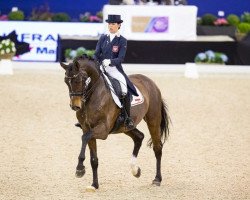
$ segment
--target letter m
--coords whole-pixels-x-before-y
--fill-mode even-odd
[[[37,48],[37,54],[43,54],[43,53],[47,54],[48,52],[48,51],[47,47],[42,48],[38,47]]]

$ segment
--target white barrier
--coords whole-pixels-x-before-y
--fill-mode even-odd
[[[18,36],[18,40],[21,42],[26,42],[30,44],[31,51],[18,57],[14,57],[13,61],[14,60],[31,61],[56,61],[57,44],[58,34],[73,36],[73,35],[84,36],[88,36],[95,37],[103,33],[103,23],[80,23],[48,22],[28,22],[6,21],[0,21],[0,35],[7,35],[14,30],[15,30]]]
[[[171,6],[149,5],[123,5],[119,6],[111,5],[106,5],[103,10],[104,20],[107,19],[108,14],[120,14],[124,22],[123,21],[121,28],[121,32],[127,39],[132,40],[184,40],[196,40],[196,36],[197,12],[198,10],[196,6]]]

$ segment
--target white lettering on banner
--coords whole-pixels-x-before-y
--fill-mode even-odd
[[[57,46],[58,34],[62,35],[75,36],[73,35],[82,36],[87,36],[96,37],[103,33],[104,27],[103,23],[78,23],[48,22],[27,22],[5,21],[0,21],[0,35],[7,35],[11,32],[15,30],[18,36],[18,40],[21,42],[25,42],[30,44],[31,49],[29,53],[26,53],[17,57],[14,57],[14,60],[18,60],[33,61],[56,61]]]

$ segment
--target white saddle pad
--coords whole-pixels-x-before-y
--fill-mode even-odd
[[[132,99],[131,106],[135,106],[143,103],[144,102],[144,98],[143,96],[137,87],[135,86],[137,92],[139,96],[136,96],[132,95]],[[112,97],[114,101],[119,108],[122,108],[122,106],[119,98],[116,96],[114,92],[111,92],[115,90],[114,89],[108,77],[104,74],[103,74],[108,83],[108,84],[110,88]]]

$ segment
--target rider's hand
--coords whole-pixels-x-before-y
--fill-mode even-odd
[[[104,59],[103,62],[102,62],[105,67],[108,67],[111,63],[110,59]]]

